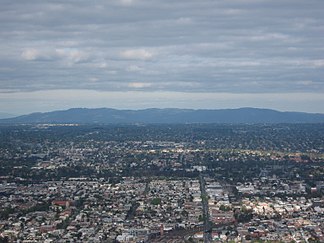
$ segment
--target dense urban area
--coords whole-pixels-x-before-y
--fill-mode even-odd
[[[90,125],[67,124],[42,124],[38,125],[0,125],[0,242],[174,242],[324,242],[324,124],[286,124],[230,125],[208,124],[158,125]]]

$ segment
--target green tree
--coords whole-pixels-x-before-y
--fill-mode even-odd
[[[161,204],[161,198],[154,198],[151,200],[151,204],[153,205],[157,205]]]

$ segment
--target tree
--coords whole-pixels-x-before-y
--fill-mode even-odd
[[[153,205],[157,205],[161,204],[161,198],[154,198],[151,200],[151,204]]]

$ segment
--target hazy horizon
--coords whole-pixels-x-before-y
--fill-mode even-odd
[[[88,2],[83,0],[75,1],[54,2],[49,0],[21,2],[4,0],[1,4],[0,15],[0,112],[17,115],[81,107],[93,108],[102,107],[121,109],[168,108],[217,109],[252,107],[289,111],[317,113],[324,113],[324,38],[323,34],[324,18],[322,11],[324,7],[324,1],[285,0],[281,1],[261,0],[210,0],[198,1],[190,0],[185,2],[165,0],[120,0]]]
[[[130,103],[120,104],[120,96],[123,95],[119,92],[114,92],[111,96],[107,97],[111,100],[104,102],[96,102],[100,95],[94,95],[95,98],[83,96],[82,94],[83,100],[81,103],[78,99],[71,101],[67,104],[57,104],[59,100],[50,98],[51,97],[46,91],[46,94],[53,103],[49,105],[41,103],[42,98],[38,99],[31,98],[35,92],[31,92],[26,95],[25,100],[33,105],[27,107],[23,106],[17,106],[15,110],[3,108],[0,113],[7,114],[11,116],[17,116],[40,112],[49,112],[61,110],[66,110],[76,108],[86,108],[91,109],[104,108],[108,108],[120,110],[138,110],[155,108],[160,109],[203,109],[217,110],[220,109],[233,109],[248,108],[269,109],[284,112],[299,112],[324,114],[324,110],[311,109],[315,107],[307,107],[303,101],[306,98],[301,97],[297,100],[301,103],[298,108],[293,105],[287,106],[287,100],[294,99],[294,97],[290,96],[284,102],[282,106],[282,100],[276,100],[269,98],[267,105],[256,105],[253,100],[251,101],[249,95],[228,94],[224,94],[224,97],[216,97],[217,101],[215,104],[212,96],[208,99],[201,99],[200,95],[190,94],[181,94],[185,98],[179,101],[174,97],[179,95],[178,93],[174,93],[166,99],[162,97],[153,101],[143,102],[143,96],[151,96],[155,94],[138,92],[135,96],[123,98]],[[188,106],[187,102],[197,99],[194,105]],[[257,94],[256,97],[264,96],[266,94]],[[320,96],[314,97],[319,100],[323,98]],[[97,92],[95,91],[82,91],[82,93],[87,92]],[[131,101],[135,98],[137,103]],[[208,98],[208,94],[203,95]],[[104,92],[101,96],[105,96]],[[238,104],[242,102],[242,106]]]

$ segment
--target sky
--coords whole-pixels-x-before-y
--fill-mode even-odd
[[[166,108],[218,109],[227,108],[252,107],[269,108],[285,111],[299,111],[324,113],[324,0],[136,0],[57,0],[53,1],[43,0],[0,0],[0,112],[20,114],[66,109],[74,107],[105,107],[123,109]]]

